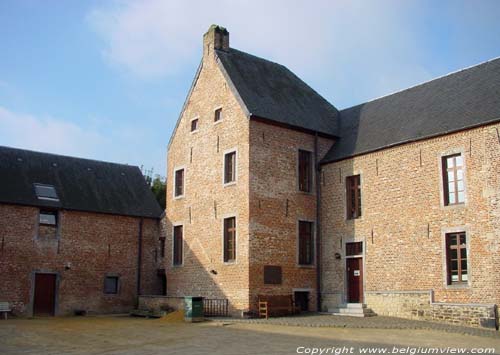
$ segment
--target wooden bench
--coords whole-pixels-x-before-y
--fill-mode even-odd
[[[266,319],[270,316],[274,316],[289,315],[294,314],[299,312],[299,309],[295,306],[292,295],[258,295],[258,305],[259,317],[265,317]]]
[[[12,311],[8,302],[0,302],[0,313],[3,313],[4,315],[4,319],[7,319],[7,314]]]

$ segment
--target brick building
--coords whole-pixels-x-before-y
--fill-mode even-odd
[[[498,284],[500,171],[500,58],[354,107],[339,111],[285,67],[231,48],[228,30],[213,25],[203,37],[203,57],[169,144],[166,228],[167,293],[172,296],[195,295],[229,299],[231,312],[235,314],[256,309],[257,294],[293,294],[297,303],[304,309],[342,313],[346,303],[367,304],[375,313],[477,325],[494,326],[500,295]]]
[[[57,315],[72,314],[79,310],[94,313],[127,312],[136,306],[137,295],[142,293],[157,294],[162,292],[164,276],[162,272],[159,235],[160,219],[163,213],[137,167],[10,148],[0,146],[0,301],[9,301],[15,315]]]

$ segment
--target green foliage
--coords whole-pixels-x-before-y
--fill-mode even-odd
[[[150,185],[151,189],[162,209],[166,208],[166,180],[159,175],[156,175],[154,179],[152,181]]]

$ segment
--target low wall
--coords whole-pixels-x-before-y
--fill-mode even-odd
[[[484,304],[463,304],[439,303],[433,302],[433,295],[432,291],[408,291],[404,292],[390,291],[370,291],[365,293],[365,302],[376,314],[381,315],[413,319],[436,321],[459,325],[478,327],[496,328],[497,318],[496,305]]]
[[[175,310],[184,310],[184,298],[182,297],[159,296],[153,295],[141,295],[139,297],[138,308],[142,310],[162,310],[165,308],[171,308]]]

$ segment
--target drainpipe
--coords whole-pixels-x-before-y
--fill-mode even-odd
[[[143,226],[143,218],[141,218],[139,222],[138,243],[138,249],[137,270],[137,291],[136,289],[137,297],[137,304],[139,300],[139,296],[141,293],[141,278],[142,256],[142,248]]]
[[[320,179],[321,175],[321,168],[318,161],[318,134],[317,131],[315,135],[314,146],[314,156],[315,176],[316,198],[316,249],[315,257],[316,255],[316,278],[317,300],[316,299],[317,306],[317,311],[320,312],[321,310],[321,268],[320,264],[321,260],[320,256],[321,254],[321,226],[320,222],[321,192]]]

